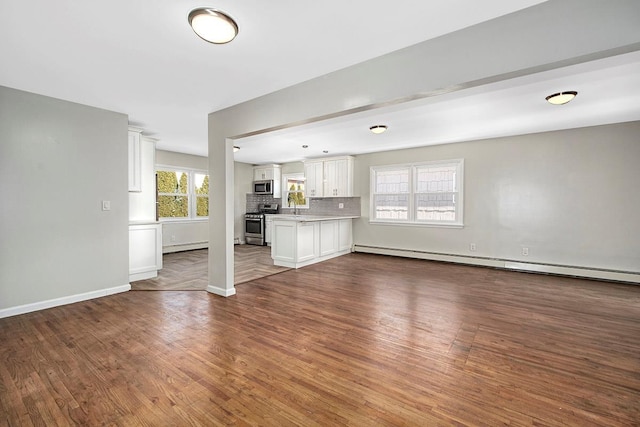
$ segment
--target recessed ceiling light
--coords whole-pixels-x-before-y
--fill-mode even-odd
[[[238,152],[240,149],[241,148],[237,146],[233,146],[233,152]]]
[[[374,125],[369,128],[370,131],[375,134],[380,134],[386,131],[387,130],[387,126],[385,125]]]
[[[560,105],[565,104],[571,101],[577,95],[577,91],[565,91],[550,95],[545,98],[548,102],[554,105]]]
[[[308,148],[308,145],[302,145],[302,148]]]
[[[323,154],[324,152],[325,154],[330,152],[327,150],[323,150]]]
[[[193,30],[199,37],[208,42],[215,44],[224,44],[233,40],[238,33],[238,27],[235,21],[228,15],[220,11],[209,8],[198,8],[191,11],[188,16],[189,23]]]

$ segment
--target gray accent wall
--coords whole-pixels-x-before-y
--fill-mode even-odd
[[[128,119],[125,115],[0,86],[0,188],[2,195],[0,206],[0,310],[83,294],[94,294],[100,291],[128,285],[128,242],[127,135]],[[102,200],[110,201],[111,211],[102,211]]]
[[[640,122],[627,123],[411,149],[356,156],[355,162],[355,190],[362,198],[362,217],[354,221],[354,245],[359,245],[511,260],[530,263],[541,263],[640,273],[640,192],[638,188],[640,181]],[[370,224],[370,167],[374,166],[464,158],[464,228],[450,228],[402,226]],[[522,256],[522,247],[529,248],[529,256]],[[478,249],[471,253],[469,243],[475,243]]]

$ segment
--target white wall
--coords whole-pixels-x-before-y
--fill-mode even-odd
[[[637,187],[640,180],[640,145],[638,141],[640,122],[621,124],[403,150],[357,156],[355,163],[355,184],[362,201],[362,217],[354,223],[354,243],[358,245],[512,260],[528,263],[543,263],[640,273],[640,192]],[[464,157],[464,229],[378,225],[369,224],[370,186],[370,167],[375,166]],[[529,247],[529,255],[523,257],[521,247]],[[470,252],[469,243],[477,244],[477,252]]]
[[[0,204],[0,317],[129,289],[128,278],[128,248],[127,133],[128,119],[125,115],[8,88],[0,86],[0,190],[2,197]],[[101,211],[102,200],[111,201],[111,211]]]

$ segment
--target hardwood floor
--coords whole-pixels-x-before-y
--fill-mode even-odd
[[[163,255],[163,267],[156,278],[132,282],[132,290],[205,290],[208,285],[208,249],[201,249],[167,254]],[[274,266],[269,247],[252,245],[235,245],[234,250],[235,259],[234,268],[234,281],[235,285],[259,278],[285,271],[290,268]]]
[[[640,287],[364,254],[351,254],[314,265],[258,279],[237,288],[237,295],[225,299],[202,291],[130,292],[0,320],[0,425],[179,425],[358,426],[393,425],[632,426],[640,423]]]

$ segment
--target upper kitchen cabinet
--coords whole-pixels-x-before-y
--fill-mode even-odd
[[[141,169],[141,147],[140,143],[142,130],[134,128],[129,128],[128,135],[128,190],[131,192],[138,192],[142,191],[141,178],[142,174]]]
[[[353,157],[349,156],[309,160],[305,162],[306,193],[310,197],[349,197],[353,196],[353,168],[354,162]]]
[[[311,161],[304,163],[305,175],[306,182],[305,180],[306,193],[308,197],[323,197],[324,192],[323,188],[324,172],[323,170],[324,166],[324,162],[320,161]]]
[[[276,164],[271,164],[269,165],[254,166],[253,171],[253,177],[254,181],[273,180],[273,198],[281,198],[281,166]]]

